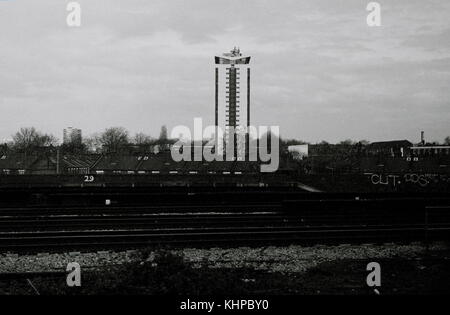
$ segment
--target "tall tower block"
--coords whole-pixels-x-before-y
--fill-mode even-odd
[[[237,130],[242,128],[250,126],[250,67],[249,65],[251,56],[242,56],[239,48],[235,48],[228,53],[224,53],[220,56],[215,56],[215,125],[221,127],[225,134],[225,141],[228,142],[228,130],[232,127]],[[238,145],[234,140],[234,146]]]

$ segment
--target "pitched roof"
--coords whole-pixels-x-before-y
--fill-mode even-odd
[[[27,155],[19,153],[5,153],[0,155],[0,169],[29,169],[32,164],[38,159],[38,156],[34,155]]]

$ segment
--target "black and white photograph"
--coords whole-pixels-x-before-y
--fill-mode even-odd
[[[137,295],[163,299],[169,310],[204,313],[245,311],[260,312],[275,311],[282,296],[290,303],[318,296],[419,296],[450,295],[450,1],[444,0],[93,0],[0,0],[0,296],[36,296]]]

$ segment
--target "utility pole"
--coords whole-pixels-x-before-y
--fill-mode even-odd
[[[56,166],[56,174],[59,175],[60,173],[60,148],[58,145],[57,150]]]

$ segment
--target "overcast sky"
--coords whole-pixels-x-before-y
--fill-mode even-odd
[[[252,55],[252,125],[279,125],[281,136],[315,142],[322,140],[333,142],[350,138],[356,140],[408,139],[414,142],[419,140],[420,130],[424,130],[427,140],[443,140],[450,132],[450,0],[381,0],[382,27],[368,27],[366,21],[368,0],[301,1],[297,0],[183,0],[78,0],[82,8],[81,28],[69,28],[66,23],[68,0],[0,0],[0,140],[7,139],[21,127],[32,126],[62,138],[62,128],[69,126],[79,127],[85,136],[110,126],[123,126],[133,133],[142,131],[157,137],[162,124],[172,127],[181,124],[192,126],[194,117],[202,117],[206,124],[212,124],[214,117],[214,55],[228,51],[234,46],[240,46],[242,53]]]

